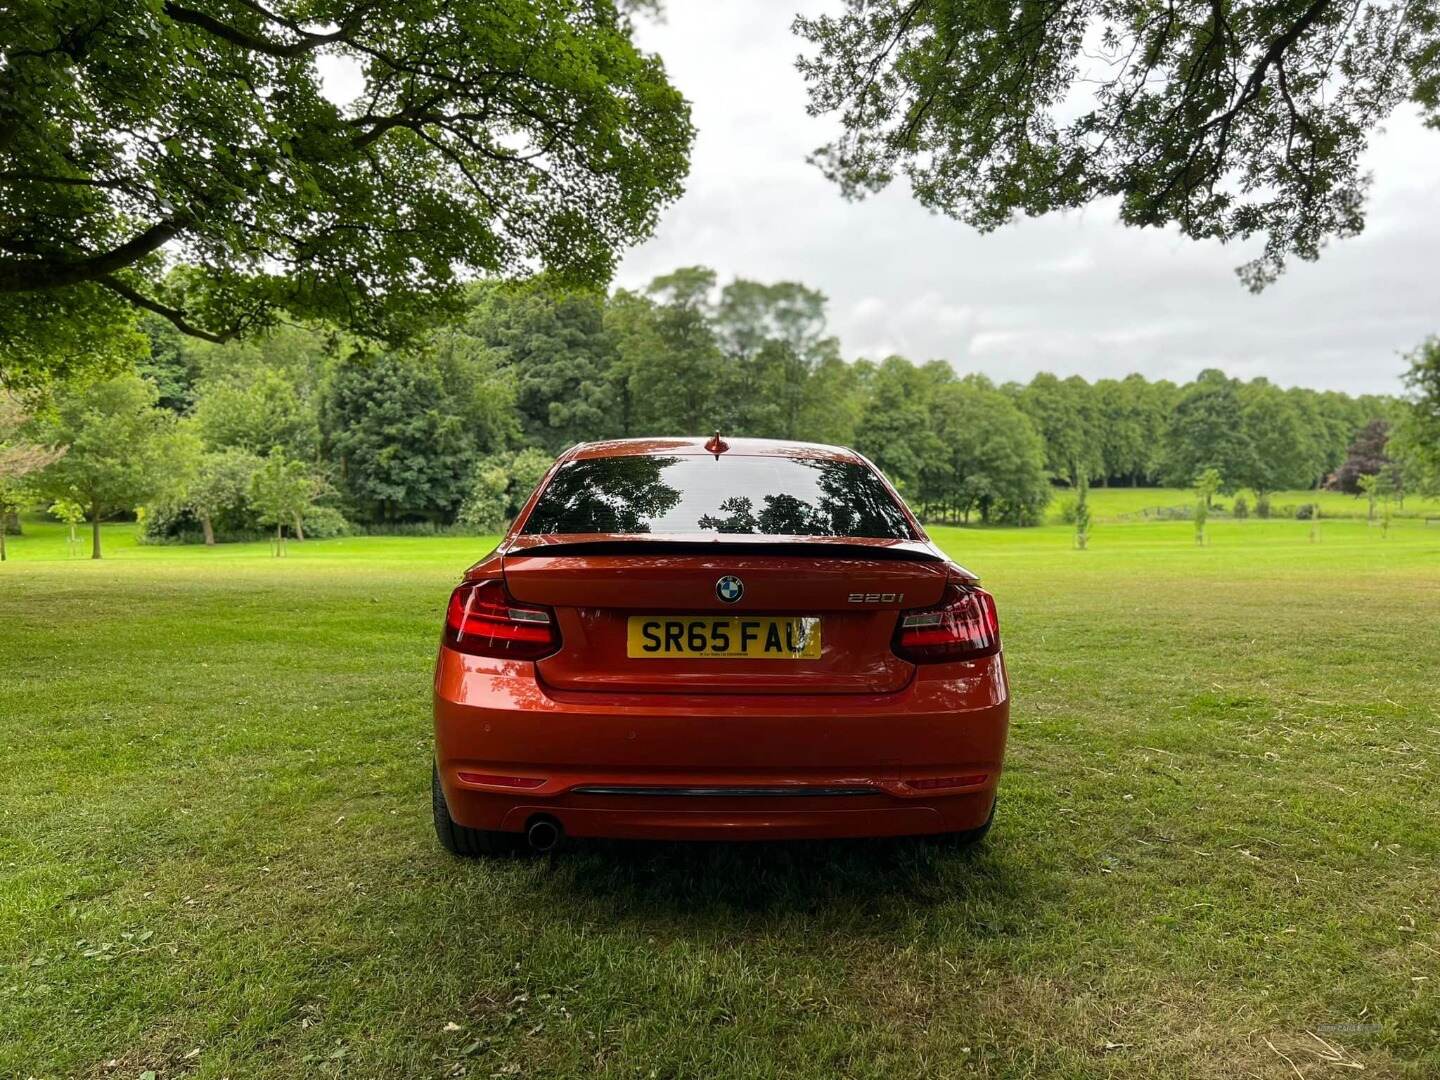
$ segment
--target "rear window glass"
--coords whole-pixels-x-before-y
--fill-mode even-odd
[[[634,456],[575,459],[562,465],[540,495],[522,530],[524,534],[748,534],[913,539],[906,517],[879,477],[867,466],[851,461],[758,456]]]

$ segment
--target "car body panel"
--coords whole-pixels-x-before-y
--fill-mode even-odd
[[[473,828],[519,828],[508,815],[520,805],[556,816],[570,830],[567,810],[638,810],[653,822],[662,811],[678,815],[675,827],[709,831],[715,815],[846,812],[847,829],[863,827],[866,812],[927,805],[938,810],[925,832],[967,829],[984,822],[998,779],[1008,731],[1009,696],[1002,657],[924,668],[898,693],[866,695],[652,694],[569,693],[549,688],[535,674],[535,663],[472,656],[442,648],[435,686],[435,717],[442,781],[454,820]],[[654,796],[579,796],[574,788],[589,787],[867,787],[876,796],[818,796],[798,804],[782,797],[678,797],[657,804]],[[906,786],[906,780],[985,774],[984,782],[942,797]],[[519,792],[460,781],[461,771],[542,779],[542,786]],[[863,828],[858,832],[825,832],[819,835],[871,835]]]
[[[524,535],[523,524],[546,480],[541,482],[501,544],[466,572],[467,580],[502,578],[515,601],[551,607],[562,635],[560,650],[535,662],[473,655],[441,645],[434,684],[436,759],[447,805],[455,822],[474,829],[521,831],[538,815],[556,820],[572,836],[719,839],[878,836],[964,831],[984,824],[993,804],[1008,732],[1009,692],[1003,653],[967,661],[919,665],[900,659],[889,646],[901,611],[934,604],[948,583],[972,584],[978,580],[935,547],[896,494],[914,534],[910,539],[622,534]],[[625,655],[625,624],[629,614],[818,616],[822,621],[822,658],[756,662],[741,658],[639,659]],[[567,451],[547,475],[571,458],[643,453],[704,454],[703,439],[649,439],[590,444]],[[727,452],[865,460],[844,448],[735,439]],[[719,598],[714,583],[724,574],[743,578],[744,595],[732,605]],[[537,785],[522,791],[473,780],[477,776],[522,778]],[[956,777],[969,782],[934,790],[909,784]]]
[[[519,600],[553,607],[567,648],[537,663],[540,680],[556,689],[646,689],[658,692],[733,692],[740,679],[748,691],[833,694],[894,691],[907,683],[915,668],[889,650],[897,610],[935,604],[948,581],[945,565],[934,561],[885,561],[856,558],[716,557],[654,554],[549,557],[511,550],[503,556],[503,575],[510,594]],[[753,660],[722,658],[650,659],[627,656],[627,617],[640,614],[664,617],[775,615],[818,616],[823,644],[822,656],[813,660],[778,662],[758,671]],[[729,604],[718,597],[715,585],[722,576],[741,577],[745,593]]]

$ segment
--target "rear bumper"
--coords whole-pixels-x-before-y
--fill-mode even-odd
[[[1009,701],[1002,658],[923,668],[903,691],[883,695],[628,695],[549,691],[537,680],[533,664],[468,656],[442,647],[436,674],[434,708],[437,761],[449,811],[458,823],[473,828],[521,832],[536,814],[554,818],[573,836],[660,839],[768,839],[913,835],[967,830],[984,824],[994,798],[1007,736]],[[924,786],[940,778],[962,778],[940,790]],[[506,782],[536,785],[519,791]]]

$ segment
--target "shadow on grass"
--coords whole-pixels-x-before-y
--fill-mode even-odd
[[[617,923],[665,921],[702,924],[719,917],[746,916],[751,923],[779,922],[797,915],[818,926],[858,933],[889,933],[940,906],[959,907],[978,932],[1005,933],[1009,911],[1033,909],[1033,893],[996,840],[967,850],[925,838],[889,840],[729,843],[575,842],[536,865],[534,899],[554,910]]]

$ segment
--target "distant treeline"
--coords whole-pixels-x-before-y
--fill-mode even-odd
[[[579,441],[636,435],[712,433],[850,444],[869,455],[929,517],[1025,524],[1039,522],[1056,484],[1190,485],[1205,468],[1218,468],[1227,490],[1311,488],[1335,476],[1366,425],[1380,436],[1400,405],[1394,398],[1279,388],[1262,379],[1242,382],[1210,369],[1184,385],[1132,376],[1093,382],[1042,374],[1022,385],[957,374],[946,361],[848,360],[827,328],[824,295],[802,285],[736,280],[721,287],[707,268],[686,268],[657,279],[644,292],[576,293],[540,280],[476,286],[467,315],[398,350],[314,329],[284,327],[261,339],[216,347],[181,335],[157,318],[144,323],[153,354],[140,373],[153,388],[154,407],[175,414],[190,450],[168,449],[174,472],[202,479],[169,485],[148,510],[152,536],[209,530],[237,536],[259,527],[247,476],[274,454],[306,465],[312,476],[305,516],[316,528],[442,526],[460,521],[491,529],[513,512],[555,453]]]

